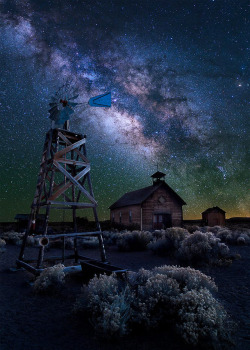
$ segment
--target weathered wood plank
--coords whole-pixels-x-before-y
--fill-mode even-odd
[[[67,237],[65,238],[72,237],[76,237],[76,236],[80,238],[86,236],[97,236],[101,234],[101,232],[99,231],[93,231],[91,232],[80,232],[74,233],[56,234],[49,234],[45,236],[48,238],[56,238]],[[40,238],[44,237],[44,235],[35,235],[36,238]]]
[[[48,200],[55,200],[57,198],[69,188],[74,184],[70,181],[69,181],[60,188],[56,190]],[[73,178],[77,181],[83,177],[84,175],[90,171],[90,166],[88,166]]]
[[[96,200],[92,197],[86,189],[81,186],[79,182],[74,179],[74,177],[69,174],[58,162],[54,160],[53,163],[58,169],[59,170],[73,183],[76,187],[80,189],[91,202],[97,205],[97,204]]]
[[[54,204],[58,205],[73,206],[85,208],[93,208],[97,206],[93,203],[74,202],[66,202],[52,201],[48,201],[47,205],[48,204],[50,204],[54,205]]]
[[[90,165],[90,163],[79,161],[68,159],[63,158],[59,158],[55,155],[54,159],[59,162],[63,163],[68,164],[79,166],[86,166]]]
[[[76,152],[78,156],[82,158],[86,163],[90,163],[89,162],[86,156],[81,153],[78,149],[75,149],[74,152]],[[73,144],[60,132],[58,134],[61,139],[68,145],[69,145]],[[85,144],[86,140],[84,137],[83,141],[84,139],[84,143],[82,144]]]
[[[36,268],[21,260],[17,259],[16,262],[17,266],[23,267],[28,271],[34,274],[34,275],[38,275],[44,270],[42,269],[36,269]]]
[[[59,158],[63,155],[81,146],[85,141],[84,139],[83,139],[79,141],[70,145],[59,151],[55,153],[54,158]]]

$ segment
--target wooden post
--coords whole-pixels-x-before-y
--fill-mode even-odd
[[[63,246],[62,249],[62,263],[66,262],[65,261],[65,236],[63,236],[62,239]]]

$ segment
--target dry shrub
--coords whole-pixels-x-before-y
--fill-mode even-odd
[[[131,232],[126,232],[123,234],[121,236],[117,241],[117,245],[119,250],[122,251],[142,251],[147,249],[147,246],[152,238],[152,236],[150,232],[138,231],[133,231]]]
[[[34,283],[33,289],[35,293],[44,294],[49,294],[59,292],[62,288],[65,282],[64,277],[65,279],[65,275],[64,270],[65,266],[62,264],[58,264],[51,267],[47,268],[43,270],[41,274],[37,277]]]
[[[195,345],[201,344],[205,347],[211,349],[228,349],[232,347],[233,343],[231,338],[231,334],[233,330],[233,323],[229,318],[224,308],[212,295],[206,288],[200,288],[202,289],[188,291],[181,296],[180,307],[178,311],[178,320],[176,326],[178,332],[188,344]]]
[[[213,233],[215,237],[220,239],[223,242],[231,245],[235,245],[239,244],[240,245],[246,245],[250,244],[250,229],[244,228],[238,228],[230,229],[226,227],[216,226],[211,227],[207,226],[203,226],[205,227],[198,227],[197,231],[203,232],[204,233],[209,232]]]
[[[105,275],[96,276],[92,279],[90,281],[87,287],[82,287],[82,292],[79,296],[74,306],[74,312],[89,311],[90,317],[90,321],[97,332],[105,337],[109,337],[115,335],[124,335],[128,333],[128,323],[130,316],[130,303],[134,296],[132,290],[125,283],[118,279],[113,275],[109,276]]]
[[[222,228],[216,232],[215,236],[221,239],[221,241],[225,242],[228,244],[235,245],[240,244],[238,245],[243,245],[250,244],[250,230],[248,229],[239,229],[231,230],[226,228]]]
[[[179,227],[173,227],[165,230],[161,230],[161,237],[158,233],[158,239],[149,244],[149,248],[155,253],[159,255],[170,255],[175,253],[175,252],[180,246],[183,240],[189,236],[189,234],[187,230]]]
[[[188,230],[189,233],[193,233],[201,228],[198,227],[200,226],[194,225],[184,225],[184,228]]]
[[[213,234],[208,232],[204,233],[197,231],[191,235],[183,241],[177,253],[178,259],[181,261],[190,263],[195,264],[220,264],[224,260],[229,259],[229,249],[227,245],[223,243],[220,243],[220,239],[215,237]]]
[[[6,243],[5,240],[0,238],[0,253],[4,253],[5,251],[5,247]]]
[[[16,232],[12,230],[12,231],[5,232],[1,234],[1,238],[5,240],[7,244],[20,245],[22,244],[22,240],[24,235],[24,233],[22,233]]]
[[[121,238],[122,234],[119,232],[113,232],[107,231],[103,231],[103,237],[105,244],[110,245],[114,245],[118,242],[116,241]]]
[[[82,291],[82,294],[75,305],[76,309],[80,310],[84,309],[89,311],[92,323],[96,330],[106,337],[125,335],[139,326],[150,329],[162,324],[171,323],[175,329],[188,344],[198,345],[212,349],[217,349],[224,344],[231,344],[232,323],[228,321],[228,315],[218,301],[212,296],[211,291],[218,289],[211,278],[191,268],[182,268],[174,266],[161,266],[151,270],[140,269],[138,273],[134,272],[129,273],[127,282],[118,279],[115,275],[94,277]]]
[[[163,265],[165,266],[155,267],[153,270],[154,272],[162,274],[174,279],[179,283],[180,290],[183,292],[185,290],[198,290],[201,288],[205,288],[212,292],[217,291],[218,289],[215,283],[211,277],[204,274],[198,270],[190,267],[183,267],[173,266]]]

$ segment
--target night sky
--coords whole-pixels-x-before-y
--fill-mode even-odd
[[[90,97],[112,91],[112,108],[96,108],[85,105],[79,107],[71,119],[71,130],[87,135],[87,150],[91,165],[91,175],[95,196],[99,204],[98,210],[100,219],[109,219],[109,206],[125,193],[151,184],[150,175],[158,169],[166,174],[166,182],[188,203],[184,208],[184,219],[201,218],[201,212],[209,207],[217,205],[226,211],[226,217],[239,216],[250,216],[249,174],[250,154],[250,128],[248,108],[249,84],[247,67],[249,14],[246,0],[147,0],[135,1],[126,0],[10,1],[0,0],[0,66],[1,166],[0,221],[13,221],[16,213],[29,213],[35,189],[45,134],[50,127],[48,113],[50,98],[67,79],[79,90],[78,102],[87,102]]]

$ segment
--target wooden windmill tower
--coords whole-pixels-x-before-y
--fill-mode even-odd
[[[80,256],[78,252],[78,240],[87,236],[93,236],[98,237],[101,260],[105,263],[106,257],[102,234],[97,213],[97,203],[94,197],[90,174],[90,163],[87,157],[86,150],[86,136],[81,134],[76,133],[69,131],[69,118],[78,103],[71,101],[79,96],[68,97],[66,93],[61,92],[55,96],[50,104],[51,108],[49,111],[53,126],[46,134],[38,178],[35,194],[31,207],[31,212],[26,233],[25,234],[17,263],[17,267],[23,267],[35,274],[39,274],[42,270],[44,266],[44,262],[50,260],[63,262],[67,259],[74,259],[76,263],[84,257]],[[48,234],[48,227],[50,214],[52,209],[63,210],[67,209],[71,210],[74,230],[70,233]],[[96,231],[92,232],[77,232],[77,228],[76,213],[78,209],[92,208],[96,224]],[[45,248],[49,241],[55,239],[62,239],[62,253],[61,257],[45,258]],[[39,251],[36,258],[29,259],[25,259],[25,251],[27,248],[27,240],[30,235],[34,235],[39,238]],[[90,99],[88,103],[92,106],[111,107],[111,94],[107,93]],[[74,238],[74,252],[66,257],[65,253],[65,238]],[[38,216],[41,211],[45,211],[44,218],[43,227],[38,230],[37,223]],[[62,125],[63,127],[56,127]]]

